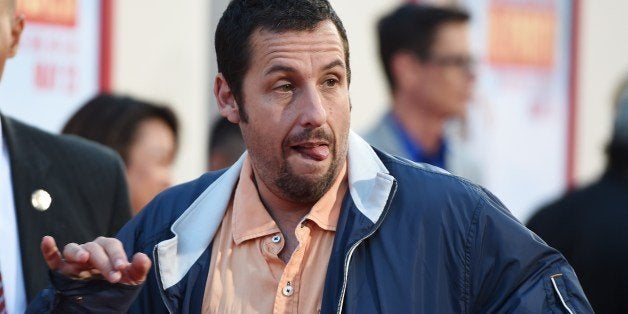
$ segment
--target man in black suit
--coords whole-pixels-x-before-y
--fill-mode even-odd
[[[527,223],[528,228],[538,234],[550,245],[560,251],[574,268],[591,304],[597,313],[628,313],[628,249],[628,160],[628,76],[624,76],[615,96],[615,114],[612,135],[606,148],[607,162],[605,171],[594,181],[569,192],[541,208]]]
[[[89,241],[102,233],[113,236],[130,217],[130,208],[126,183],[122,163],[117,154],[103,146],[75,137],[64,137],[50,134],[0,114],[0,277],[2,281],[0,287],[0,313],[4,305],[9,313],[23,313],[27,304],[48,282],[47,267],[40,253],[40,245],[42,236],[52,234],[62,243]],[[5,61],[15,55],[24,23],[23,17],[15,15],[15,0],[0,0],[0,75],[1,79]]]

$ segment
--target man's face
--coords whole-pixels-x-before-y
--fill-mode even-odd
[[[419,70],[413,90],[414,99],[425,105],[427,110],[445,117],[458,116],[464,115],[466,106],[471,96],[474,82],[474,75],[470,66],[471,57],[469,41],[468,28],[467,23],[448,23],[440,26],[436,33],[429,58],[423,61],[416,59]]]
[[[0,78],[1,80],[5,63],[7,59],[13,57],[17,51],[17,47],[23,26],[23,22],[20,18],[16,18],[9,6],[9,0],[0,0]]]
[[[248,123],[240,122],[244,140],[248,149],[256,177],[277,196],[289,201],[303,203],[315,202],[329,189],[346,158],[350,116],[350,104],[348,88],[347,68],[342,41],[336,28],[331,21],[322,21],[313,31],[291,31],[280,33],[257,31],[251,35],[251,65],[243,80],[243,105],[249,117]]]

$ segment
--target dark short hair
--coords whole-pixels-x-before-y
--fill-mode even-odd
[[[400,6],[396,9],[380,19],[377,25],[379,44],[380,58],[386,74],[390,88],[393,90],[395,86],[390,67],[390,61],[395,54],[401,51],[406,51],[413,52],[416,56],[422,60],[427,60],[430,56],[433,43],[437,32],[442,24],[453,23],[465,23],[469,21],[470,17],[469,13],[460,8],[448,7],[438,7],[429,5],[415,4],[408,3]]]
[[[62,134],[73,134],[102,144],[111,147],[119,153],[123,160],[127,164],[130,147],[136,138],[139,125],[143,122],[150,119],[158,119],[164,122],[173,132],[176,146],[178,135],[178,123],[174,112],[167,107],[125,96],[119,96],[108,94],[99,94],[84,105],[71,117],[62,129]]]
[[[215,45],[218,68],[225,78],[237,102],[241,117],[244,122],[249,121],[243,106],[242,86],[244,75],[248,70],[251,63],[251,46],[250,39],[254,31],[261,29],[278,33],[290,31],[299,31],[312,30],[322,21],[330,20],[336,27],[343,42],[348,79],[350,82],[349,52],[347,36],[343,24],[327,0],[232,0],[220,19],[215,33]]]

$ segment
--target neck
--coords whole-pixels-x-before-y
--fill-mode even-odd
[[[274,193],[255,173],[254,175],[255,182],[261,201],[269,213],[283,231],[282,224],[285,222],[291,222],[298,223],[310,210],[314,203],[300,203],[291,201],[281,197]]]
[[[286,200],[278,196],[269,189],[263,181],[258,178],[257,174],[254,174],[255,181],[261,202],[275,222],[283,235],[285,242],[283,249],[278,255],[280,259],[287,263],[295,249],[298,247],[299,243],[296,237],[295,230],[304,217],[309,213],[313,205],[309,203],[297,203]]]
[[[393,107],[393,114],[398,120],[404,130],[413,141],[418,144],[427,155],[431,155],[435,154],[439,151],[444,131],[444,127],[447,117],[436,113],[428,108],[430,106],[418,106],[405,97],[401,96],[394,97],[395,103]]]

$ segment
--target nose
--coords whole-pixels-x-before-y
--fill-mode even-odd
[[[306,128],[316,128],[325,124],[327,117],[327,112],[320,91],[313,87],[311,88],[307,88],[303,90],[299,106],[299,120],[301,125]]]

